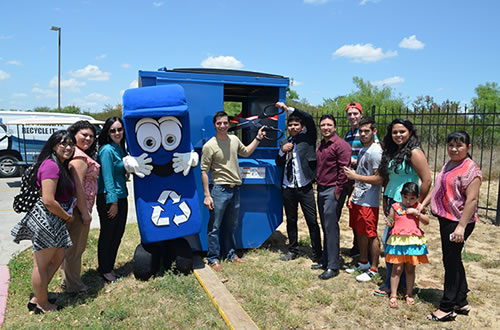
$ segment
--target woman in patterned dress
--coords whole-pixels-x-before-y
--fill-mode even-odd
[[[68,169],[68,164],[73,155],[75,147],[75,138],[64,129],[53,133],[42,149],[35,165],[35,171],[37,175],[37,185],[40,190],[41,197],[21,221],[12,229],[11,234],[17,244],[22,240],[31,240],[33,244],[34,258],[32,276],[32,284],[34,292],[34,296],[28,304],[28,309],[33,310],[37,313],[45,313],[57,310],[58,306],[48,301],[48,286],[64,257],[64,249],[73,246],[66,225],[74,220],[70,210],[74,194],[74,184]]]
[[[94,204],[97,191],[97,182],[100,166],[95,159],[96,153],[96,129],[90,122],[83,120],[75,123],[68,128],[69,133],[74,136],[76,141],[76,146],[73,158],[69,164],[69,169],[75,183],[77,202],[74,211],[74,222],[68,225],[68,229],[73,245],[71,248],[65,250],[65,256],[62,266],[64,278],[62,285],[65,291],[70,293],[83,292],[88,291],[88,286],[81,281],[81,267],[82,255],[86,247],[91,220],[92,209]]]

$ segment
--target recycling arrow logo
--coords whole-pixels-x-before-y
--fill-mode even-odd
[[[161,214],[164,210],[162,206],[166,203],[169,198],[172,200],[172,204],[174,205],[179,203],[181,198],[175,191],[169,190],[164,190],[160,195],[157,201],[161,204],[152,206],[153,212],[151,217],[151,221],[157,226],[170,226],[170,217],[161,217]],[[177,226],[188,221],[191,214],[191,210],[187,203],[184,201],[178,205],[179,208],[183,213],[174,215],[172,222]]]

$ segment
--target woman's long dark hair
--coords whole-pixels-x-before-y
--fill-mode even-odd
[[[94,140],[92,144],[87,150],[83,150],[86,154],[92,158],[94,158],[97,150],[97,143],[96,128],[91,123],[86,120],[82,120],[76,122],[69,127],[68,126],[68,131],[71,135],[76,136],[76,135],[80,130],[89,129],[93,132],[94,136]]]
[[[411,161],[411,151],[416,147],[420,147],[420,143],[416,129],[411,121],[399,118],[393,120],[388,126],[386,134],[383,141],[383,152],[381,162],[379,168],[379,173],[383,176],[385,180],[388,180],[389,174],[389,164],[392,160],[391,168],[394,168],[397,174],[397,169],[404,161],[406,164],[406,168],[412,166]],[[400,149],[398,146],[393,140],[392,135],[392,130],[395,124],[400,124],[406,127],[409,131],[410,135],[408,141]]]
[[[122,126],[124,130],[124,125],[122,119],[118,117],[111,117],[106,120],[104,125],[99,135],[97,140],[98,144],[100,150],[104,145],[109,144],[112,142],[112,141],[109,135],[109,131],[111,126],[117,121],[119,121],[122,125]],[[123,129],[123,137],[121,141],[120,142],[120,146],[123,151],[125,151],[125,132]]]
[[[54,151],[54,147],[58,146],[59,143],[64,142],[71,142],[76,144],[75,137],[66,130],[60,130],[53,133],[43,147],[38,157],[34,167],[35,173],[38,173],[38,170],[42,162],[46,160],[51,159],[56,163],[59,169],[59,177],[57,185],[56,194],[58,195],[62,195],[68,192],[71,194],[73,193],[73,181],[68,169],[68,164],[71,159],[65,160],[62,164]]]

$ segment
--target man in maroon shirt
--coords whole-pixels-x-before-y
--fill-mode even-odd
[[[338,223],[341,215],[341,211],[346,198],[348,181],[343,169],[351,164],[351,149],[350,145],[336,134],[336,123],[335,118],[331,115],[327,114],[320,117],[320,130],[323,138],[320,143],[317,153],[317,201],[320,218],[324,236],[324,248],[321,263],[312,265],[312,269],[324,269],[323,273],[319,275],[319,278],[325,280],[332,278],[338,275],[340,266],[340,232]]]

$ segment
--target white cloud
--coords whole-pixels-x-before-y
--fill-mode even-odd
[[[438,87],[440,88],[436,88],[438,89],[435,91],[440,92],[444,91],[444,88],[442,87]]]
[[[10,78],[10,74],[4,71],[0,70],[0,80],[5,80],[9,78]]]
[[[78,93],[79,91],[80,93],[80,88],[78,87],[85,86],[87,82],[82,82],[72,78],[66,80],[62,79],[61,82],[61,88],[63,88],[69,91]],[[58,80],[57,76],[56,76],[51,79],[49,83],[49,87],[57,87],[58,85]]]
[[[372,44],[368,43],[368,44],[345,45],[336,50],[332,55],[333,57],[337,56],[351,58],[355,62],[374,62],[379,61],[385,58],[396,56],[398,55],[397,51],[391,51],[383,52],[382,48],[374,48]]]
[[[13,93],[12,96],[14,98],[24,98],[28,96],[26,93]]]
[[[239,69],[243,68],[244,65],[238,60],[235,57],[231,56],[222,56],[214,57],[210,56],[201,62],[201,66],[204,68],[212,68],[235,69]]]
[[[80,78],[86,78],[89,80],[108,81],[112,73],[108,72],[104,72],[100,70],[98,66],[94,65],[87,65],[85,68],[76,70],[77,71],[71,72],[70,72],[73,77]]]
[[[138,88],[139,86],[138,87],[138,82],[137,80],[133,80],[131,83],[130,81],[129,88]],[[125,89],[121,89],[123,90],[120,90],[120,96],[124,96],[123,95],[125,91]]]
[[[0,35],[0,40],[5,40],[12,39],[13,37],[13,35]]]
[[[330,0],[304,0],[304,2],[305,4],[320,5],[327,3]]]
[[[126,68],[130,68],[131,66],[131,65],[127,63],[123,63],[122,65],[121,63],[121,67]]]
[[[40,94],[47,97],[55,98],[57,95],[57,93],[55,91],[47,89],[42,89],[38,87],[34,87],[32,90],[33,93]]]
[[[23,64],[19,61],[15,60],[11,60],[6,62],[8,63],[6,64],[13,65],[21,66]]]
[[[108,100],[110,98],[106,96],[98,93],[93,92],[95,93],[91,93],[84,98],[90,101],[93,101],[104,102]]]
[[[160,7],[164,5],[164,2],[162,1],[156,1],[158,2],[154,2],[152,3],[154,7]]]
[[[107,56],[107,54],[102,54],[97,56],[96,55],[96,60],[102,60],[106,58]]]
[[[424,43],[416,39],[416,35],[411,35],[410,37],[406,37],[402,39],[403,40],[399,43],[399,47],[403,48],[412,49],[423,49],[425,45],[424,44]]]
[[[372,81],[370,82],[371,84],[376,86],[391,85],[399,83],[403,83],[405,80],[405,79],[398,76],[395,76],[381,80],[376,81]]]
[[[377,3],[381,1],[382,0],[362,0],[360,3],[360,5],[364,5],[370,2],[373,3]]]
[[[294,80],[291,81],[291,86],[292,86],[294,87],[303,85],[303,82],[298,81]]]

